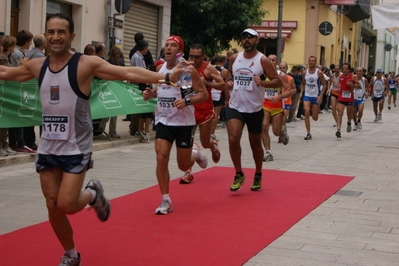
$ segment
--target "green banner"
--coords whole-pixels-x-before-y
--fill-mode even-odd
[[[156,103],[156,98],[149,101],[144,101],[142,97],[142,92],[138,90],[138,86],[128,83],[117,81],[93,80],[91,87],[92,91],[90,100],[92,117],[94,119],[130,114],[154,112]],[[41,114],[42,114],[38,84],[37,80],[32,80],[25,82],[0,81],[0,128],[8,128],[41,125]]]

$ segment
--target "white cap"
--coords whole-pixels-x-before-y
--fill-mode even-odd
[[[258,32],[253,29],[247,28],[249,29],[245,29],[241,34],[242,35],[245,33],[247,33],[254,36],[258,37]]]

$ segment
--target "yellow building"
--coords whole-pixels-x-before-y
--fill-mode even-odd
[[[283,0],[282,31],[282,61],[286,61],[289,65],[306,64],[309,56],[316,56],[318,64],[329,67],[332,64],[341,64],[344,62],[348,62],[353,66],[357,65],[359,48],[361,46],[359,28],[359,22],[353,22],[363,17],[358,15],[360,14],[367,17],[366,12],[362,13],[357,10],[357,4],[352,6],[341,6],[326,4],[333,2],[326,0]],[[257,49],[267,55],[277,53],[277,36],[278,28],[279,0],[264,0],[263,9],[268,12],[260,25],[250,26],[259,32],[261,38]],[[334,1],[342,4],[357,3],[353,0]]]

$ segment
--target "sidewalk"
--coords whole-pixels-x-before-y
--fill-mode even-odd
[[[277,137],[271,137],[274,161],[264,163],[262,167],[270,169],[355,176],[353,180],[310,213],[272,243],[248,261],[245,266],[286,265],[315,265],[319,266],[364,265],[398,265],[399,255],[399,107],[388,111],[386,102],[381,122],[373,123],[374,117],[371,100],[367,99],[362,121],[363,129],[346,133],[346,115],[345,115],[341,139],[336,138],[334,124],[331,113],[320,114],[317,122],[311,120],[313,140],[305,141],[306,129],[303,121],[294,122],[287,124],[290,141],[288,145],[277,144]],[[88,172],[87,180],[94,177],[102,180],[107,198],[116,198],[157,184],[155,173],[155,153],[153,143],[139,143],[137,139],[128,133],[128,122],[122,122],[121,116],[118,120],[117,132],[122,136],[121,140],[110,141],[103,139],[94,141],[94,168]],[[0,235],[8,232],[47,220],[46,208],[34,164],[23,160],[32,160],[34,156],[26,155],[19,155],[6,166],[2,161],[0,167]],[[226,129],[219,126],[216,133],[220,141],[221,159],[217,166],[232,166],[228,148],[228,139]],[[254,167],[246,129],[244,129],[242,140],[242,166],[248,168]],[[175,147],[173,147],[170,159],[170,174],[172,178],[180,178],[181,172],[177,169]],[[210,159],[208,168],[216,165]],[[180,215],[177,210],[171,215]],[[193,172],[200,170],[196,165]],[[267,186],[267,176],[263,183]],[[249,189],[248,184],[242,189]],[[211,152],[205,151],[209,157]]]

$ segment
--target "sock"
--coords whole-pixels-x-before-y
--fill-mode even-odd
[[[255,176],[259,176],[262,177],[262,173],[257,173],[256,171]]]
[[[236,171],[236,175],[244,176],[244,173],[242,171],[238,171],[237,173]]]
[[[357,123],[358,121],[358,123],[362,121],[359,119],[358,119]]]
[[[76,247],[74,247],[74,248],[70,250],[66,250],[65,253],[69,255],[71,258],[76,258],[74,259],[78,258],[78,253],[77,255]]]
[[[170,201],[170,197],[169,194],[164,194],[162,195],[163,201],[167,201],[165,200]]]
[[[198,150],[194,149],[192,149],[192,151],[195,155],[195,159],[197,160],[198,154]]]
[[[94,189],[89,188],[85,189],[91,193],[91,197],[90,204],[94,203],[95,199],[96,199],[97,193]]]
[[[271,156],[272,154],[271,150],[266,150],[266,153],[269,153]]]

